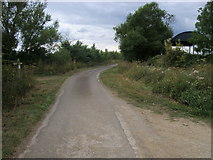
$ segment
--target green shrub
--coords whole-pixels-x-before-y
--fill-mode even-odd
[[[211,95],[211,90],[212,86],[211,77],[209,73],[208,73],[210,70],[209,66],[201,65],[197,70],[195,69],[182,70],[176,68],[170,69],[170,71],[166,73],[164,78],[155,84],[153,85],[153,89],[152,89],[154,93],[158,93],[169,97],[179,102],[190,106],[191,110],[189,111],[195,115],[209,116],[210,114],[210,107],[212,106]]]
[[[168,52],[168,54],[164,55],[163,62],[165,66],[169,66],[180,67],[184,64],[185,60],[185,55],[186,53],[184,51],[180,50],[171,50],[169,54]]]
[[[171,67],[169,66],[180,67],[187,67],[192,65],[201,64],[205,64],[205,62],[209,61],[209,58],[207,58],[211,56],[206,56],[200,55],[190,54],[183,51],[179,49],[174,49],[176,50],[170,50],[172,51],[168,54],[164,55],[162,59],[163,59],[163,62],[164,66]]]
[[[155,84],[153,88],[153,92],[163,94],[172,98],[176,100],[178,100],[182,92],[183,92],[189,87],[192,80],[191,78],[187,77],[184,75],[180,74],[175,76],[171,74],[169,74],[165,76],[165,78]]]
[[[160,70],[149,70],[148,74],[143,78],[145,83],[154,85],[155,84],[162,80],[163,79],[165,75],[164,71]]]
[[[199,64],[212,63],[212,56],[210,55],[205,56],[201,55],[190,54],[180,50],[170,50],[172,51],[168,54],[164,55],[158,55],[149,59],[146,63],[146,64],[150,66],[161,67],[184,67],[184,68],[195,65]]]
[[[158,55],[153,57],[149,59],[148,58],[147,64],[152,66],[161,67],[165,66],[164,61],[164,56],[166,55]]]
[[[73,61],[70,61],[63,64],[58,64],[55,62],[50,63],[52,64],[47,64],[44,62],[40,61],[38,64],[38,65],[34,73],[38,75],[50,75],[63,74],[71,70],[75,70],[73,69],[77,68]]]
[[[80,69],[79,68],[87,67],[89,65],[86,63],[78,62],[74,64],[74,68]]]
[[[119,70],[121,74],[125,77],[127,77],[131,80],[136,81],[140,81],[146,84],[152,88],[153,93],[156,93],[164,95],[173,99],[180,103],[188,105],[188,112],[194,115],[205,116],[210,116],[210,108],[212,103],[211,98],[212,80],[213,76],[212,72],[213,70],[211,65],[207,63],[202,63],[188,67],[184,68],[176,67],[158,67],[146,65],[146,63],[141,63],[135,62],[133,63],[123,63],[117,67],[117,71]]]
[[[182,92],[179,98],[179,101],[188,105],[192,107],[192,111],[191,112],[196,115],[211,116],[212,106],[212,96],[211,94],[212,90],[210,88],[206,90],[207,89],[199,90],[197,88],[193,87],[187,89],[183,92]]]
[[[209,63],[213,63],[212,59],[213,61],[213,54],[208,54],[210,55],[206,55],[206,61]]]
[[[61,49],[57,52],[52,55],[52,59],[55,64],[59,65],[63,65],[70,61],[72,61],[70,52],[66,49],[63,48]]]
[[[137,65],[132,64],[135,66],[132,66],[126,74],[127,74],[130,79],[137,81],[141,79],[146,75],[147,75],[149,71],[146,67],[142,67]]]
[[[4,109],[20,105],[20,104],[22,101],[22,99],[33,86],[34,84],[34,80],[32,74],[32,68],[30,67],[25,66],[20,70],[19,71],[15,68],[11,66],[7,65],[3,65],[2,72],[2,105]]]
[[[133,63],[132,62],[131,67],[125,74],[127,77],[133,80],[137,81],[142,80],[146,83],[150,83],[152,84],[156,83],[162,79],[163,79],[165,73],[164,72],[162,68],[159,68],[153,67],[138,63]]]

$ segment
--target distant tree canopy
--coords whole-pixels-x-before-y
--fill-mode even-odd
[[[191,39],[191,42],[197,46],[196,49],[198,51],[202,51],[203,54],[212,54],[213,52],[213,2],[212,0],[208,2],[207,2],[204,8],[200,8],[198,11],[200,12],[200,16],[199,14],[197,18],[198,22],[195,25],[197,30],[195,31],[194,32]]]
[[[48,3],[36,2],[12,2],[4,1],[2,4],[2,13],[1,17],[2,27],[2,42],[3,58],[9,59],[13,59],[19,57],[23,59],[31,59],[32,61],[36,61],[45,57],[46,52],[47,48],[52,46],[52,44],[60,39],[60,35],[57,30],[59,26],[57,20],[51,25],[47,25],[51,20],[51,15],[45,14],[44,10]],[[22,51],[16,52],[17,47]]]
[[[116,51],[107,52],[109,51],[107,51],[103,52],[103,51],[96,48],[95,44],[94,43],[91,47],[87,47],[89,46],[83,44],[81,41],[77,41],[76,43],[72,44],[71,43],[69,40],[64,40],[63,42],[62,40],[61,46],[58,52],[57,51],[53,56],[58,54],[63,53],[67,60],[68,58],[67,59],[68,56],[70,60],[78,62],[82,62],[86,63],[91,62],[102,62],[106,60],[119,59],[123,58],[122,57],[121,54]]]
[[[147,4],[140,8],[133,14],[129,14],[127,17],[126,22],[114,28],[116,32],[115,36],[115,40],[120,42],[119,46],[126,60],[132,61],[135,60],[147,60],[148,58],[164,52],[164,48],[163,41],[168,38],[172,37],[173,33],[169,25],[172,20],[174,16],[169,14],[165,10],[161,10],[156,2],[152,2]]]

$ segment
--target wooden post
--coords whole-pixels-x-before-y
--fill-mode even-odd
[[[17,62],[12,64],[17,65],[17,66],[20,71],[22,63],[22,61],[21,63],[19,59],[17,59]]]

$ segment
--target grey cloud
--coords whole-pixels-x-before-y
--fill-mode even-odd
[[[144,3],[118,3],[114,2],[110,3],[92,3],[94,2],[87,3],[83,3],[63,2],[50,2],[48,5],[48,11],[50,11],[49,7],[50,8],[53,15],[56,14],[60,14],[66,16],[66,18],[62,18],[59,20],[63,21],[65,20],[70,23],[81,24],[86,24],[105,25],[114,25],[114,26],[120,23],[125,21],[126,17],[131,11],[135,10]]]
[[[60,29],[64,34],[68,36],[73,40],[80,39],[84,39],[85,42],[91,43],[95,43],[103,49],[104,46],[110,46],[111,48],[115,48],[119,45],[114,41],[114,32],[112,28],[122,23],[126,20],[126,16],[130,13],[132,13],[145,4],[144,2],[131,2],[123,3],[111,2],[106,3],[102,2],[95,3],[95,2],[80,3],[76,2],[49,2],[46,11],[51,14],[53,19],[58,19],[62,29]],[[174,35],[181,32],[195,29],[195,24],[198,13],[197,10],[206,4],[203,2],[192,2],[188,3],[184,2],[178,2],[174,3],[170,2],[160,2],[159,4],[160,8],[165,10],[169,13],[175,15],[175,22],[171,24],[172,29],[173,27]]]
[[[104,38],[106,36],[104,35],[100,35],[101,38]]]
[[[182,2],[170,3],[172,2],[168,3],[159,3],[160,8],[164,9],[165,10],[169,13],[174,15],[175,16],[175,20],[174,23],[171,24],[172,29],[173,27],[174,35],[175,35],[181,32],[186,31],[190,31],[195,30],[195,23],[198,15],[198,11],[197,11],[200,7],[204,7],[205,3],[203,2]]]
[[[84,28],[82,28],[79,30],[77,31],[83,33],[88,32],[88,30]]]

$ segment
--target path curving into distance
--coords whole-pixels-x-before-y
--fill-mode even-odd
[[[119,158],[156,157],[160,158],[171,157],[208,157],[210,150],[207,137],[210,135],[197,137],[191,142],[191,137],[184,139],[183,132],[182,130],[179,135],[177,131],[171,128],[174,124],[170,127],[168,127],[171,122],[164,120],[154,119],[148,120],[148,117],[154,117],[154,114],[147,117],[145,117],[139,109],[128,104],[123,100],[117,97],[108,90],[99,80],[99,74],[105,70],[115,66],[115,64],[81,72],[74,75],[67,79],[61,88],[55,103],[52,107],[49,112],[23,152],[19,156],[19,158]],[[164,128],[159,128],[161,121]],[[184,141],[180,142],[175,141],[179,139]],[[148,115],[153,113],[147,112]],[[183,126],[179,124],[179,128]]]

